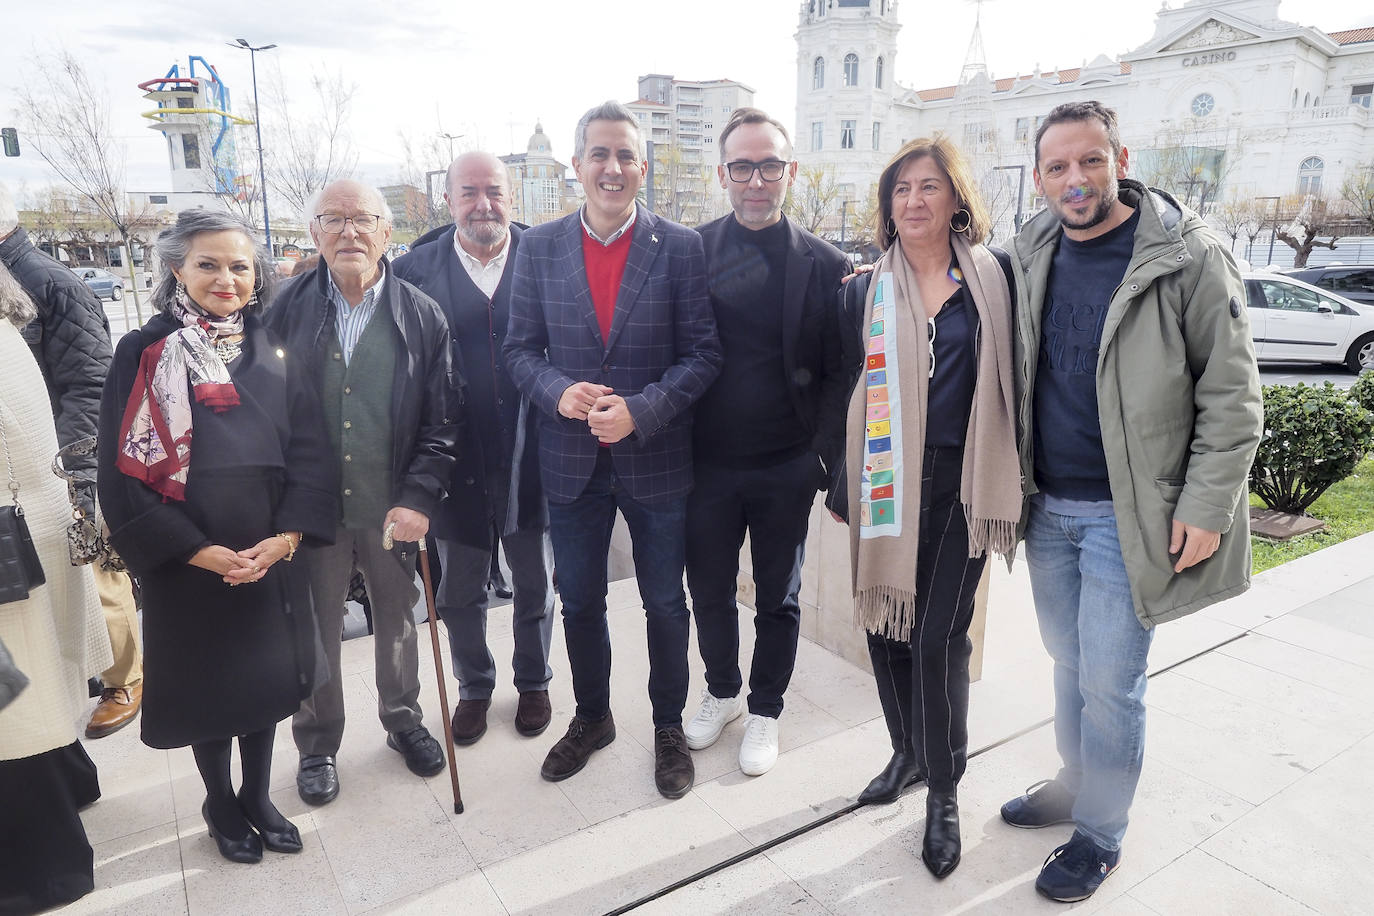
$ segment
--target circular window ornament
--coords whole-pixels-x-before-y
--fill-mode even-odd
[[[1213,113],[1216,106],[1214,97],[1208,93],[1201,93],[1194,97],[1190,106],[1192,114],[1196,117],[1205,117]]]

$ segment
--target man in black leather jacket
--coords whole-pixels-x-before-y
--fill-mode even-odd
[[[332,801],[339,789],[335,759],[344,729],[344,707],[339,665],[344,603],[355,556],[372,601],[379,710],[389,746],[401,753],[412,772],[427,777],[445,766],[442,749],[421,723],[416,632],[411,611],[418,597],[413,578],[413,555],[404,549],[424,537],[449,485],[455,460],[460,384],[453,377],[446,318],[431,298],[395,275],[384,254],[391,235],[390,210],[377,190],[352,181],[337,181],[325,187],[307,204],[311,235],[322,256],[317,270],[288,281],[267,313],[266,324],[283,337],[289,355],[304,362],[319,388],[341,481],[341,519],[334,546],[307,549],[314,604],[329,665],[330,682],[318,687],[294,718],[293,733],[302,758],[297,780],[302,799],[314,805]],[[399,546],[391,552],[382,548],[383,534],[389,529]]]
[[[21,331],[41,369],[53,409],[59,444],[65,446],[96,435],[101,392],[112,354],[108,322],[98,299],[69,268],[35,247],[17,220],[17,210],[7,192],[0,188],[0,259],[38,306],[38,316]],[[130,581],[125,572],[102,569],[97,563],[93,566],[115,663],[101,674],[101,698],[85,728],[85,737],[93,739],[108,735],[133,721],[141,707],[143,673],[137,612]],[[85,510],[95,514],[94,458],[67,460],[63,466],[89,479],[92,485],[77,490]]]

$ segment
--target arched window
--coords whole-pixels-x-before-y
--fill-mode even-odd
[[[1298,194],[1303,195],[1311,194],[1316,195],[1320,194],[1322,174],[1324,170],[1324,161],[1319,157],[1312,156],[1303,160],[1299,167],[1298,184]]]
[[[843,60],[843,85],[850,87],[858,85],[859,60],[857,55],[853,53],[848,53]]]
[[[1304,96],[1303,107],[1310,107],[1310,93],[1306,93]]]
[[[875,67],[875,88],[882,88],[883,84],[884,70],[884,58],[880,56],[876,58]]]
[[[1293,92],[1292,107],[1296,108],[1298,104],[1298,91],[1296,88]]]
[[[823,57],[817,56],[813,63],[813,90],[818,90],[824,88],[825,61]]]

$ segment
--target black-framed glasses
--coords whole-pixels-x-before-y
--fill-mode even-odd
[[[781,180],[790,162],[778,160],[769,160],[762,162],[755,162],[747,160],[737,160],[725,164],[726,171],[730,179],[737,183],[745,183],[752,180],[753,174],[757,171],[763,180],[769,182],[775,182]]]
[[[323,232],[330,234],[339,234],[343,232],[346,224],[352,222],[356,231],[360,234],[369,234],[377,230],[383,217],[377,214],[363,213],[350,217],[334,214],[318,214],[315,218]]]

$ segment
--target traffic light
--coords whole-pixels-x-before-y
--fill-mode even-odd
[[[0,129],[0,136],[3,140],[4,151],[5,157],[19,157],[20,151],[17,130],[11,126]]]

